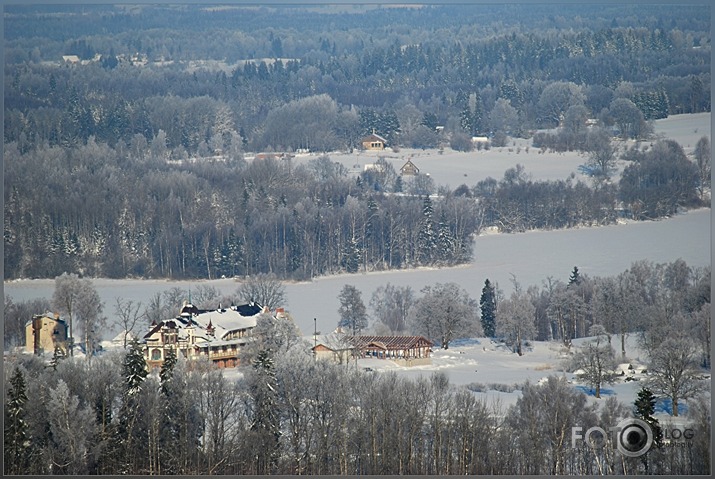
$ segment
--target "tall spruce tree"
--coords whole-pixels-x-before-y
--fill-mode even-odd
[[[450,227],[445,211],[441,211],[439,222],[437,228],[437,238],[438,250],[437,254],[440,262],[447,264],[452,264],[455,260],[455,239]]]
[[[494,288],[487,278],[480,297],[480,307],[482,328],[486,337],[494,337],[496,330],[496,297]]]
[[[648,461],[648,455],[650,451],[662,447],[663,443],[663,433],[658,420],[654,417],[656,398],[650,389],[644,387],[637,393],[637,397],[634,403],[635,409],[634,414],[640,419],[647,423],[651,428],[653,436],[653,441],[651,446],[640,458],[646,470],[646,474],[650,473],[650,465]]]
[[[161,433],[159,437],[159,445],[160,449],[159,456],[160,469],[166,474],[177,474],[180,466],[178,456],[180,436],[180,425],[179,396],[181,387],[174,379],[177,357],[174,349],[168,349],[166,353],[165,359],[161,367],[159,375],[160,381],[160,387],[163,403],[161,422]]]
[[[423,205],[422,217],[420,221],[417,242],[417,255],[419,259],[419,263],[423,265],[429,265],[434,262],[436,250],[438,243],[438,237],[433,216],[434,214],[432,202],[429,196],[424,196]]]
[[[255,434],[256,450],[254,457],[256,461],[255,468],[257,474],[267,474],[274,473],[280,444],[279,442],[281,435],[278,390],[274,361],[270,350],[260,350],[252,364],[253,368],[248,379],[249,385],[249,392],[253,401],[253,415],[250,429]]]
[[[27,423],[25,418],[26,414],[25,406],[28,400],[24,375],[19,368],[15,367],[10,382],[10,387],[4,409],[5,416],[4,423],[4,473],[8,475],[17,475],[27,473],[26,467],[30,443]]]
[[[122,370],[124,383],[124,390],[119,415],[119,421],[116,434],[112,446],[118,455],[120,463],[120,472],[124,474],[136,474],[135,465],[137,461],[135,448],[141,441],[141,434],[139,422],[142,406],[139,396],[148,373],[145,359],[139,341],[134,338],[124,359]]]

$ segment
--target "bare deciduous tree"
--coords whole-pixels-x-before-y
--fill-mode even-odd
[[[414,330],[440,342],[442,348],[448,349],[451,340],[470,334],[482,336],[481,325],[477,318],[478,305],[465,290],[455,283],[438,283],[433,286],[428,286],[422,289],[423,296],[415,303],[411,316]]]
[[[126,350],[128,342],[128,338],[133,334],[138,322],[142,319],[146,317],[145,312],[140,312],[142,305],[140,301],[136,303],[131,300],[125,300],[120,297],[115,297],[115,317],[114,324],[120,327],[123,334],[123,346]]]
[[[520,291],[514,291],[509,299],[503,301],[498,305],[497,320],[497,336],[504,338],[509,346],[520,356],[524,355],[523,346],[524,340],[532,339],[536,336],[535,315],[535,308],[528,296]]]
[[[586,139],[586,148],[588,152],[588,158],[586,166],[590,175],[599,180],[609,180],[615,169],[616,153],[616,148],[612,141],[610,132],[603,127],[588,131]]]
[[[68,319],[70,347],[70,355],[73,356],[74,330],[74,319],[78,320],[82,326],[85,352],[89,361],[99,340],[102,328],[106,322],[106,318],[102,315],[103,305],[96,290],[89,279],[81,279],[75,274],[65,273],[55,279],[55,289],[52,301],[53,305],[59,312],[67,315]]]
[[[649,387],[653,392],[668,397],[672,402],[672,415],[677,417],[679,413],[679,407],[680,401],[690,399],[702,391],[706,386],[701,380],[700,375],[696,368],[695,348],[691,340],[681,337],[673,336],[665,339],[655,349],[650,351],[650,360],[648,366],[649,377],[647,381]]]
[[[408,286],[395,286],[388,283],[387,285],[378,287],[373,293],[370,301],[370,305],[375,314],[375,318],[379,320],[389,328],[393,332],[400,332],[404,331],[407,325],[408,314],[414,300],[414,294],[412,288]]]
[[[252,301],[257,303],[272,310],[277,307],[286,306],[285,289],[283,283],[272,274],[258,274],[247,279],[244,283],[240,285],[236,291],[236,295],[240,301],[250,302]]]
[[[572,360],[574,368],[581,370],[579,377],[584,380],[594,388],[594,393],[596,398],[601,398],[601,385],[605,383],[611,383],[615,378],[614,369],[616,365],[613,350],[610,344],[610,340],[603,325],[594,324],[589,330],[589,335],[596,338],[583,344],[575,354]]]

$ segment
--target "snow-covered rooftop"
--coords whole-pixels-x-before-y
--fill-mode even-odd
[[[178,339],[186,339],[191,335],[218,344],[222,344],[231,339],[238,331],[253,329],[257,323],[257,317],[263,312],[263,308],[255,302],[237,306],[232,305],[228,308],[220,308],[213,310],[201,310],[190,304],[184,304],[178,317],[165,320],[158,325],[154,325],[143,338],[148,341],[154,333],[164,326],[177,329]],[[192,332],[188,333],[191,327]]]

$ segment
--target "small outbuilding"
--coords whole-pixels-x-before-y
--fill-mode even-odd
[[[420,170],[419,169],[411,160],[407,160],[407,162],[402,166],[400,170],[400,174],[404,176],[414,176],[418,175]]]
[[[359,335],[355,336],[344,336],[337,341],[325,341],[329,344],[323,343],[318,344],[311,349],[317,359],[328,359],[338,363],[343,363],[349,361],[350,357],[365,358],[387,359],[408,365],[419,363],[429,363],[433,344],[430,340],[422,336],[382,336]]]

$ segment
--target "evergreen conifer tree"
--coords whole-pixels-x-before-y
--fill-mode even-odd
[[[268,474],[272,472],[276,464],[279,441],[281,435],[280,426],[280,415],[278,401],[277,385],[274,361],[269,350],[260,350],[252,364],[253,368],[249,381],[249,390],[253,400],[254,412],[250,428],[256,435],[257,452],[255,456],[256,462],[256,473],[261,474]]]
[[[179,470],[179,466],[177,458],[178,454],[178,444],[180,436],[179,432],[180,428],[178,423],[180,416],[179,408],[177,404],[179,401],[179,389],[174,378],[177,359],[176,352],[172,349],[168,349],[165,354],[165,358],[159,373],[162,402],[161,433],[159,439],[160,454],[159,452],[161,470],[168,474],[177,474]]]
[[[658,420],[654,417],[656,398],[654,394],[648,388],[644,387],[637,393],[637,397],[634,402],[635,408],[635,416],[647,423],[651,428],[653,436],[653,441],[651,446],[640,458],[646,470],[646,474],[650,473],[650,465],[648,461],[649,452],[655,449],[662,447],[663,443],[663,433]]]
[[[27,460],[30,443],[28,436],[28,426],[25,418],[26,414],[25,407],[27,399],[25,379],[21,370],[16,366],[10,381],[10,388],[4,410],[5,415],[4,424],[4,473],[8,475],[16,475],[26,473]]]
[[[141,346],[135,338],[131,344],[128,352],[124,360],[123,369],[125,384],[125,391],[128,396],[132,396],[138,393],[141,389],[142,384],[148,375],[146,363]]]
[[[637,393],[637,397],[634,403],[635,407],[635,414],[637,417],[650,425],[653,433],[653,447],[659,447],[662,445],[663,435],[659,422],[653,415],[655,411],[656,398],[650,389],[644,387]]]
[[[169,384],[173,377],[174,372],[174,368],[177,362],[177,357],[174,349],[168,349],[165,354],[165,359],[161,367],[159,375],[162,393],[166,395],[169,393]]]
[[[574,267],[569,278],[568,286],[569,285],[570,286],[575,284],[578,285],[580,281],[580,274],[577,266],[574,266]]]
[[[420,264],[425,265],[432,264],[435,258],[435,250],[438,244],[433,215],[433,206],[429,196],[425,196],[423,202],[423,208],[422,217],[420,221],[418,237],[417,252]]]
[[[482,327],[486,337],[494,337],[496,330],[496,297],[494,288],[488,279],[486,279],[480,299],[480,307]]]
[[[135,447],[141,440],[141,435],[139,421],[142,411],[142,406],[139,396],[148,373],[145,359],[139,341],[134,338],[124,359],[122,370],[124,382],[124,390],[121,407],[119,413],[119,422],[117,426],[117,433],[111,446],[116,453],[119,462],[120,473],[127,474],[135,473],[136,454]]]
[[[450,264],[455,262],[455,240],[446,217],[446,214],[443,210],[440,214],[440,219],[437,228],[438,258],[445,264]]]
[[[51,359],[50,363],[50,367],[54,370],[56,370],[59,363],[61,361],[66,357],[64,350],[58,346],[56,346],[54,350],[53,356]]]

